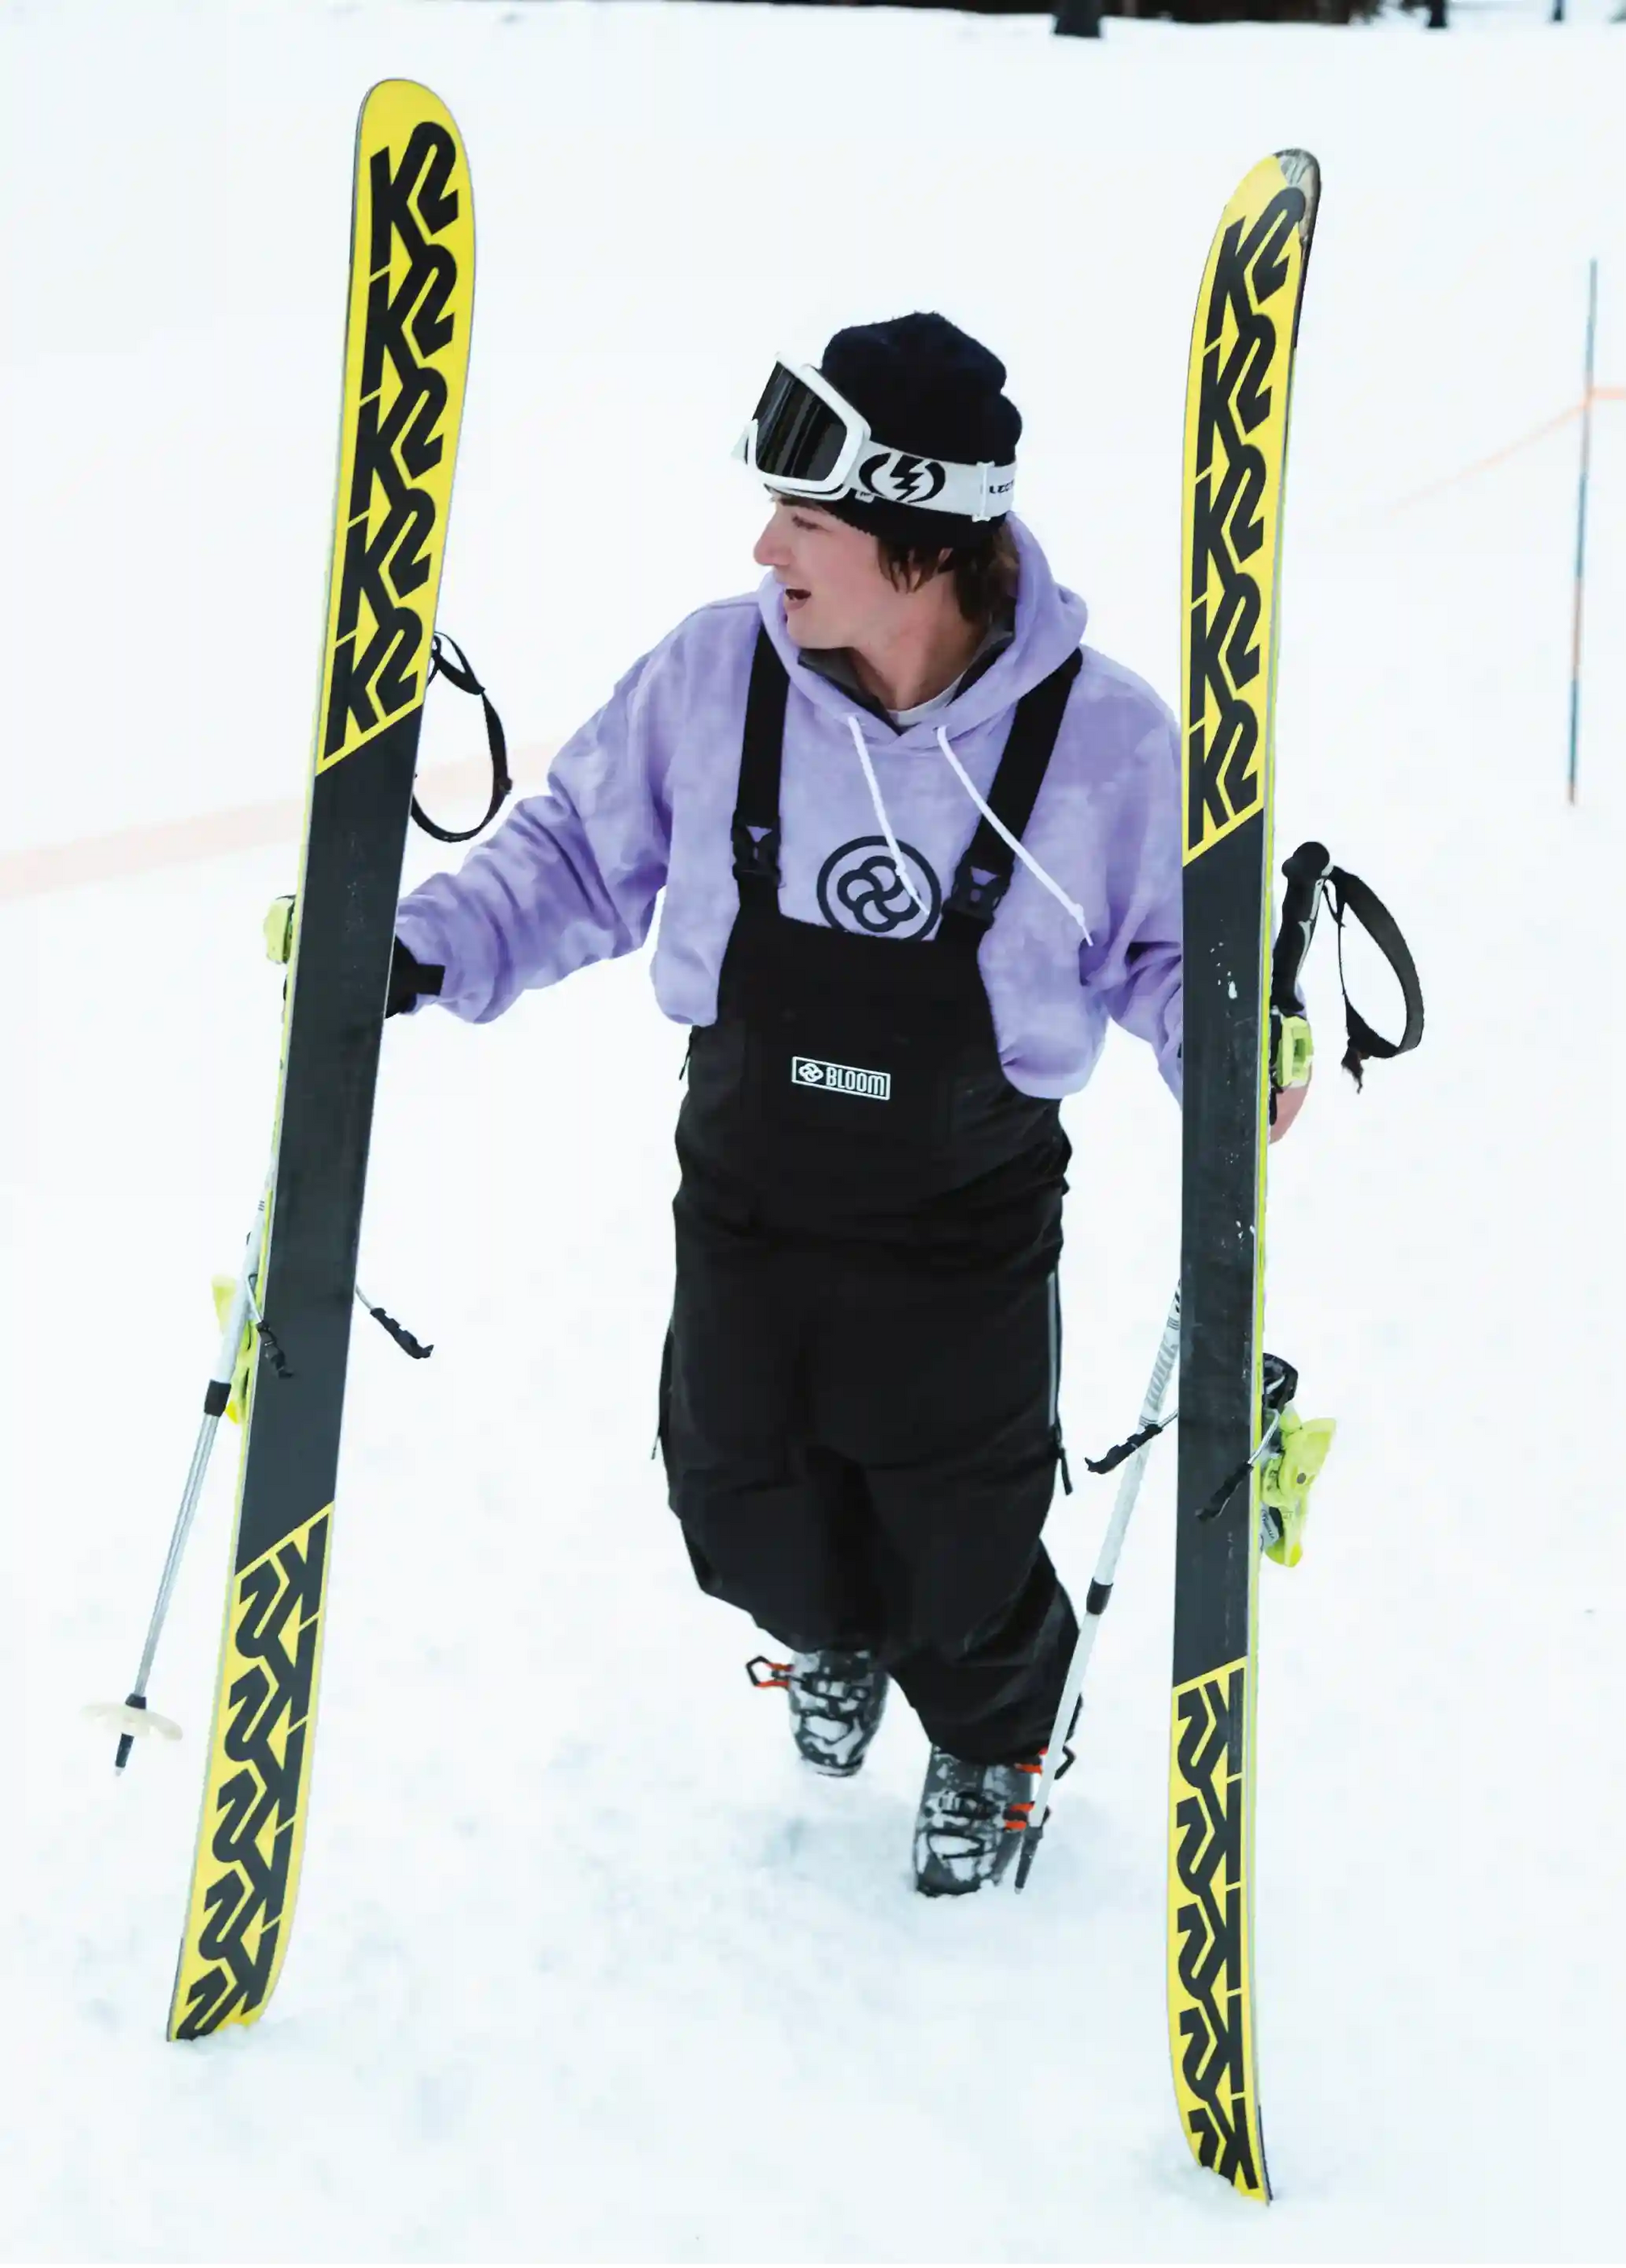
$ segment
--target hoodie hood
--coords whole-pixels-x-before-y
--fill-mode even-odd
[[[1056,584],[1040,545],[1022,521],[1013,515],[1006,522],[1018,549],[1019,569],[1014,636],[990,666],[964,687],[945,711],[899,731],[892,746],[934,747],[939,726],[954,738],[1008,712],[1022,696],[1047,678],[1081,642],[1088,619],[1083,599]],[[762,580],[757,594],[761,620],[788,673],[793,690],[843,724],[854,709],[854,698],[839,685],[802,663],[801,652],[787,628],[783,593],[771,573]]]

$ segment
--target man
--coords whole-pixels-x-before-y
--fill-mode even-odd
[[[702,1587],[750,1613],[791,1656],[766,1679],[784,1685],[801,1756],[838,1777],[858,1770],[895,1680],[933,1742],[914,1844],[916,1885],[930,1895],[973,1891],[1004,1870],[1056,1709],[1078,1625],[1040,1538],[1059,1470],[1057,1262],[1068,1150],[1058,1101],[1088,1081],[1110,1016],[1146,1042],[1178,1093],[1181,1028],[1179,755],[1174,719],[1142,681],[1080,642],[1086,615],[1010,510],[1020,424],[997,357],[938,314],[916,314],[838,333],[817,370],[777,366],[739,448],[774,499],[754,558],[769,573],[757,593],[701,608],[636,665],[555,761],[548,784],[452,875],[434,877],[402,903],[391,1012],[428,993],[473,1021],[501,1014],[523,991],[641,945],[666,890],[652,976],[660,1007],[693,1031],[678,1137],[677,1286],[660,1395],[668,1492]]]

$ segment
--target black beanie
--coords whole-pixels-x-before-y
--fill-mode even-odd
[[[820,365],[821,374],[865,419],[877,445],[960,463],[1008,465],[1014,460],[1023,420],[1004,393],[1006,368],[992,352],[937,313],[914,313],[881,322],[843,328],[829,341]],[[885,501],[861,501],[850,496],[824,501],[824,508],[846,522],[891,541],[958,545],[997,524],[1005,515],[984,521]]]

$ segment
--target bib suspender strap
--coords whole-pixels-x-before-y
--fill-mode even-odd
[[[784,729],[789,688],[788,675],[764,628],[758,631],[748,688],[737,803],[732,829],[733,866],[742,906],[754,902],[770,910],[776,909],[779,883],[780,795]]]
[[[1014,838],[1023,838],[1049,762],[1072,686],[1082,665],[1082,652],[1075,649],[1057,668],[1019,702],[987,802]],[[958,949],[976,952],[1012,881],[1016,858],[1012,847],[984,818],[981,818],[947,898],[938,931],[939,939]]]
[[[779,885],[780,797],[784,729],[789,688],[787,674],[764,628],[758,632],[747,694],[739,788],[732,832],[733,865],[741,902],[776,909]],[[1019,840],[1028,824],[1083,657],[1076,649],[1053,673],[1019,701],[988,801],[1011,834]],[[942,913],[938,940],[975,954],[1012,881],[1016,854],[986,819],[981,818]]]

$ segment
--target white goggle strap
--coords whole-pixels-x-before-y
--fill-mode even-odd
[[[814,501],[832,501],[851,495],[862,501],[890,502],[983,521],[1000,518],[1012,508],[1016,465],[971,464],[923,458],[901,450],[873,450],[860,436],[856,444],[850,439],[829,476],[820,482],[798,481],[778,475],[761,475],[775,491]],[[732,453],[755,471],[754,429],[748,428]]]
[[[862,455],[846,490],[862,500],[875,499],[982,520],[996,519],[1012,509],[1016,470],[1015,463],[999,467],[990,463],[965,464],[922,456],[901,450],[880,448]]]

